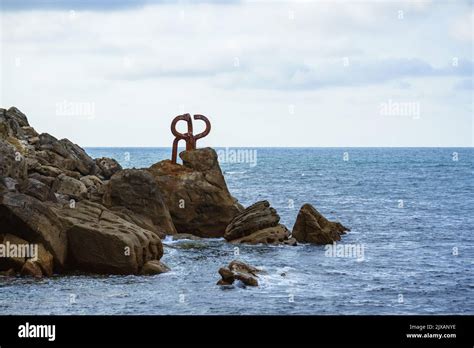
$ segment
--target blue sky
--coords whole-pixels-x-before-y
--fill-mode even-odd
[[[175,115],[185,112],[208,115],[213,125],[212,133],[200,143],[204,146],[473,146],[473,5],[471,1],[311,1],[237,2],[109,1],[2,1],[1,21],[1,106],[18,106],[26,113],[34,127],[60,137],[66,137],[83,146],[170,146],[173,139],[168,126]]]

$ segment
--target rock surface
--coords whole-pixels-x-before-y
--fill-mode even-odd
[[[38,277],[51,275],[55,272],[65,272],[73,270],[96,273],[117,274],[140,274],[145,265],[149,268],[163,256],[163,247],[158,235],[175,232],[170,216],[153,177],[145,170],[131,174],[127,171],[120,175],[122,168],[115,160],[106,158],[94,160],[80,147],[67,139],[59,140],[47,133],[38,134],[29,124],[25,115],[15,108],[0,109],[0,221],[1,241],[17,240],[38,246],[38,258],[25,260],[0,260],[0,269],[7,273],[12,272]],[[109,178],[114,175],[118,177],[108,185]],[[100,205],[104,201],[108,203],[107,207]]]
[[[230,194],[219,166],[216,151],[210,148],[204,148],[195,150],[182,152],[180,156],[183,161],[183,165],[175,164],[168,160],[162,161],[155,164],[148,169],[155,179],[169,209],[173,223],[178,233],[187,233],[202,237],[222,237],[226,227],[233,218],[244,209]]]
[[[7,110],[0,108],[0,240],[38,245],[38,259],[3,258],[0,262],[0,274],[9,275],[17,273],[37,277],[72,271],[112,274],[160,274],[170,269],[160,261],[163,255],[163,245],[160,239],[170,234],[175,239],[191,239],[195,241],[179,242],[180,248],[199,249],[206,245],[199,238],[223,237],[231,243],[296,245],[296,240],[323,245],[338,240],[347,229],[339,223],[328,221],[310,205],[302,206],[293,230],[293,239],[287,228],[280,223],[280,217],[267,201],[259,202],[245,209],[230,194],[220,168],[216,152],[209,147],[180,153],[183,164],[175,164],[168,160],[159,162],[146,169],[123,169],[117,161],[107,158],[92,159],[81,147],[66,139],[58,139],[49,134],[36,132],[22,112],[14,107]],[[251,286],[257,286],[257,270],[235,260],[229,266],[220,269],[221,284],[231,284],[236,280]]]
[[[328,220],[321,214],[310,204],[304,204],[300,210],[293,228],[292,235],[298,242],[303,242],[321,245],[330,244],[341,239],[341,235],[345,234],[349,229],[338,222],[333,222]]]
[[[260,201],[250,206],[238,215],[230,222],[225,231],[224,238],[232,243],[261,244],[288,244],[295,245],[294,241],[290,237],[290,233],[286,227],[279,223],[280,217],[274,208],[271,207],[268,201]]]
[[[146,262],[153,260],[159,260],[163,254],[163,248],[160,238],[153,233],[123,219],[99,204],[88,201],[82,201],[77,204],[75,208],[64,207],[57,211],[67,229],[69,248],[69,264],[72,268],[89,272],[111,274],[138,274]]]
[[[153,260],[151,261],[146,262],[141,271],[142,276],[143,275],[154,275],[169,272],[170,268],[163,263],[159,261],[155,260]]]
[[[119,215],[127,220],[153,232],[159,236],[170,235],[175,234],[176,232],[170,213],[157,184],[152,175],[147,170],[131,169],[126,169],[114,174],[106,186],[103,201],[104,205],[110,208],[117,207],[121,207],[115,209]]]
[[[258,286],[258,273],[262,271],[254,267],[244,263],[240,261],[234,260],[227,267],[223,267],[219,269],[219,273],[222,279],[217,282],[217,285],[231,285],[237,280],[248,286]]]

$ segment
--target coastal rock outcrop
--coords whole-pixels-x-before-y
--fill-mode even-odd
[[[274,208],[271,207],[268,201],[260,201],[250,206],[243,211],[232,220],[227,227],[224,234],[224,238],[232,243],[263,244],[289,244],[294,245],[295,241],[291,239],[289,230],[283,225],[279,223],[280,217]]]
[[[349,229],[338,222],[333,222],[328,220],[321,214],[310,204],[304,204],[299,211],[297,218],[292,231],[292,236],[299,242],[304,242],[321,245],[330,244],[341,239],[341,235],[345,234]]]
[[[105,187],[105,193],[103,197],[103,203],[125,219],[142,227],[152,231],[160,237],[175,234],[176,230],[171,217],[170,213],[158,186],[152,175],[147,170],[131,169],[125,169],[114,174]]]
[[[234,260],[226,267],[220,268],[218,272],[222,279],[217,282],[217,285],[231,285],[237,280],[248,286],[258,286],[257,274],[261,272],[260,270],[254,267],[244,263],[240,261]]]
[[[217,153],[212,148],[203,148],[190,151],[185,151],[180,154],[183,165],[173,163],[169,160],[162,161],[155,164],[148,169],[154,178],[165,200],[177,233],[187,233],[202,237],[222,237],[227,226],[232,219],[244,209],[230,194],[219,166]]]
[[[65,265],[68,248],[68,239],[61,222],[56,214],[47,203],[42,202],[34,197],[17,192],[4,192],[0,194],[0,224],[2,230],[15,235],[31,243],[41,243],[53,255],[56,268],[63,269]]]
[[[161,259],[163,252],[163,248],[160,238],[153,233],[123,219],[99,204],[85,200],[80,202],[73,208],[66,206],[58,210],[54,207],[66,227],[69,245],[68,267],[89,272],[111,274],[137,274],[148,261]]]
[[[159,235],[173,233],[174,229],[169,213],[152,176],[145,170],[135,172],[126,171],[121,175],[122,168],[115,160],[106,158],[94,160],[80,147],[67,139],[59,140],[47,133],[38,134],[29,124],[26,116],[13,106],[8,110],[0,108],[0,234],[0,243],[6,242],[18,245],[36,245],[38,252],[37,258],[1,258],[0,269],[3,275],[19,274],[37,277],[50,276],[55,272],[61,273],[73,270],[96,273],[121,274],[161,273],[167,268],[158,262],[163,254],[163,247]],[[109,206],[102,205],[103,201]]]

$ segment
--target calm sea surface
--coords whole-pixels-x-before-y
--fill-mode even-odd
[[[308,201],[327,217],[341,222],[353,230],[343,237],[341,244],[353,244],[364,248],[363,258],[351,257],[327,257],[324,246],[300,245],[296,247],[258,246],[241,246],[237,257],[233,246],[220,240],[185,241],[165,241],[165,254],[162,260],[173,269],[170,273],[149,277],[127,276],[65,276],[38,280],[0,277],[0,313],[5,314],[474,314],[474,186],[474,148],[258,148],[254,149],[221,149],[221,165],[231,193],[245,206],[267,198],[280,214],[282,222],[291,229],[300,206]],[[222,289],[215,284],[219,278],[217,270],[236,258],[266,270],[258,288],[244,288]],[[87,148],[92,157],[114,157],[125,167],[146,167],[171,155],[169,148]]]

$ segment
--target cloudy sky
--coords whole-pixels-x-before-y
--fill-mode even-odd
[[[83,146],[170,146],[173,138],[169,130],[171,119],[180,113],[203,114],[210,118],[213,128],[209,136],[198,144],[206,146],[473,146],[473,1],[298,1],[242,1],[197,3],[164,1],[65,1],[1,0],[1,80],[0,103],[2,107],[16,106],[26,113],[32,125],[40,132],[48,132],[59,138],[66,137]]]

